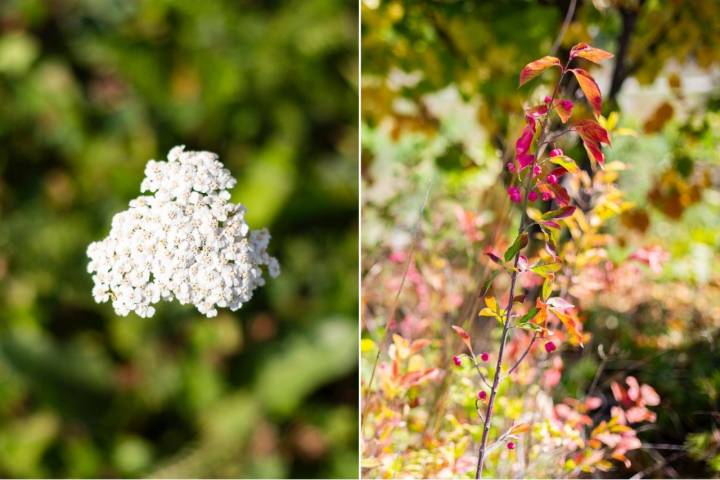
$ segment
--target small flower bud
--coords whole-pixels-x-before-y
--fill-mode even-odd
[[[558,179],[556,175],[555,174],[551,174],[547,176],[547,182],[552,185],[556,184],[558,183]]]
[[[478,399],[484,401],[487,399],[487,393],[484,391],[479,391],[478,394]]]
[[[514,162],[508,162],[506,165],[507,170],[511,172],[511,173],[515,173],[516,169]]]
[[[551,98],[550,96],[545,96],[544,99],[544,103],[548,104],[549,103],[550,103],[552,99]]]
[[[515,446],[514,442],[510,441],[506,444],[507,448],[507,449],[512,450],[516,447]]]
[[[489,359],[489,353],[487,352],[483,352],[480,356],[480,357],[483,362],[487,362]]]
[[[508,195],[510,199],[513,203],[519,203],[521,200],[521,193],[519,188],[515,186],[512,186],[507,189]]]
[[[533,191],[530,191],[528,195],[528,200],[532,202],[536,201],[538,197],[537,192]]]
[[[550,157],[564,156],[564,151],[560,148],[556,148],[550,151]]]
[[[550,341],[544,344],[545,352],[550,353],[556,350],[557,348],[554,342]]]
[[[550,192],[544,191],[541,194],[542,200],[544,201],[548,201],[552,199],[552,195]]]
[[[456,366],[461,366],[461,364],[462,362],[460,357],[456,355],[452,357],[453,361]]]

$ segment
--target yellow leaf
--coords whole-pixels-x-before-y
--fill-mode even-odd
[[[368,352],[375,349],[377,347],[376,346],[375,342],[371,339],[366,338],[361,340],[361,352],[364,353]]]

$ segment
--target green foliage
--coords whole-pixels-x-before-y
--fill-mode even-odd
[[[349,477],[357,474],[356,380],[357,230],[357,51],[356,4],[343,0],[287,0],[279,2],[173,1],[44,2],[35,0],[14,0],[0,3],[0,140],[0,417],[0,476],[46,477],[201,477],[240,476]],[[116,317],[110,306],[93,303],[85,247],[107,234],[112,216],[137,195],[146,160],[163,156],[175,145],[216,152],[238,180],[232,199],[247,205],[252,228],[268,227],[273,235],[271,249],[284,270],[237,313],[223,312],[214,319],[201,318],[192,308],[164,303],[152,319]]]

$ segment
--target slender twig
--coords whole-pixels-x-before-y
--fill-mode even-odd
[[[504,351],[511,324],[511,317],[518,275],[518,264],[522,249],[518,249],[515,255],[505,319],[500,344],[492,386],[484,419],[482,436],[478,454],[478,459],[476,473],[476,480],[481,477],[483,468],[494,403],[501,374]],[[529,169],[525,182],[521,221],[518,230],[518,236],[523,232],[528,217],[526,212],[528,203],[529,186],[532,179],[532,171],[538,160],[543,154],[545,149],[544,142],[548,132],[551,109],[549,108],[540,128],[541,133],[538,144],[543,146],[538,148]],[[570,59],[565,65],[552,93],[549,105],[552,106],[568,67]]]
[[[518,368],[520,364],[524,359],[530,351],[536,340],[538,335],[536,331],[533,335],[529,344],[525,350],[513,366],[513,367],[508,370],[507,375],[511,374]]]
[[[375,376],[381,353],[389,337],[396,314],[399,303],[399,299],[405,283],[411,262],[413,261],[414,255],[421,232],[420,225],[432,185],[432,179],[428,182],[423,201],[419,210],[417,218],[413,228],[413,237],[405,264],[402,278],[394,299],[389,318],[381,341],[378,346],[378,350],[373,364],[364,402],[363,409],[363,420],[365,415],[365,409],[367,408],[368,400],[367,396],[370,394]]]
[[[555,55],[559,48],[563,38],[567,31],[574,15],[577,3],[577,0],[571,0],[560,30],[554,42],[550,52],[551,55]]]

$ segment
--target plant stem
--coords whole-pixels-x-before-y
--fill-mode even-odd
[[[492,386],[484,419],[482,436],[479,450],[475,479],[481,478],[482,474],[494,403],[501,374],[505,344],[509,334],[513,303],[518,274],[518,264],[522,249],[519,249],[514,258],[514,267],[511,276],[511,282],[505,318]],[[544,152],[546,145],[547,130],[549,125],[549,120],[552,109],[553,103],[559,91],[560,85],[565,75],[568,65],[566,64],[563,68],[559,79],[555,86],[549,103],[547,112],[540,129],[541,133],[537,143],[539,147],[528,170],[527,177],[525,181],[524,197],[522,205],[522,214],[518,232],[518,236],[523,232],[527,219],[527,206],[533,169],[537,162]]]

